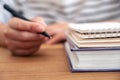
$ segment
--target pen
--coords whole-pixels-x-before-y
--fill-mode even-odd
[[[2,6],[14,16],[22,19],[28,21],[32,21],[28,19],[23,16],[10,7],[9,5],[5,4]],[[37,33],[40,34],[44,35],[44,36],[49,38],[50,40],[51,37],[48,33],[44,31],[45,32]]]

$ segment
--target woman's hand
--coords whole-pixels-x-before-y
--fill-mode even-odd
[[[8,24],[7,29],[5,31],[6,43],[8,47],[8,49],[14,54],[12,55],[22,56],[26,56],[31,55],[37,51],[39,49],[40,45],[46,41],[46,38],[43,36],[39,34],[37,34],[37,32],[41,32],[45,31],[45,26],[46,26],[44,22],[41,18],[37,18],[33,19],[33,22],[30,22],[22,20],[17,18],[14,18],[10,20]]]
[[[52,38],[45,43],[47,44],[55,44],[66,40],[65,33],[65,31],[68,26],[68,24],[66,23],[55,23],[57,24],[49,25],[50,26],[46,27],[46,31],[53,36],[52,37]]]

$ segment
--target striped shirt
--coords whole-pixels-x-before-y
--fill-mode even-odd
[[[30,16],[31,13],[33,18],[33,16],[39,16],[43,17],[48,24],[50,24],[58,22],[68,22],[79,23],[90,22],[94,22],[110,20],[120,19],[120,0],[26,0],[26,3],[25,3],[27,7],[25,11],[25,13],[29,13],[30,14],[25,14]]]
[[[17,6],[17,11],[18,9],[22,11],[23,11],[24,15],[29,18],[36,17],[34,16],[39,16],[43,17],[48,24],[50,24],[58,22],[80,23],[91,22],[96,22],[100,21],[113,20],[120,19],[120,0],[0,0],[5,2],[12,6],[16,4],[15,9]],[[10,18],[11,18],[11,15],[6,11],[2,8],[1,3],[0,6],[0,21],[5,22]],[[12,2],[15,1],[15,4]]]

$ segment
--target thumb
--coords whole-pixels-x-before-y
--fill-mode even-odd
[[[49,40],[45,43],[48,44],[55,44],[61,41],[60,37],[61,38],[59,35],[55,35],[52,37],[53,38]]]
[[[14,18],[10,20],[8,24],[10,27],[11,28],[16,30],[23,31],[36,32],[41,32],[45,31],[45,26],[39,23],[34,22],[30,21],[32,22],[28,21],[26,21],[21,19],[15,18]]]

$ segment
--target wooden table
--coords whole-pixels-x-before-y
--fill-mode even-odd
[[[59,44],[51,46],[45,45],[44,44],[38,52],[38,55],[35,55],[31,57],[16,57],[12,56],[10,52],[6,49],[4,48],[0,48],[0,80],[120,80],[120,72],[94,72],[76,73],[71,73],[69,69],[69,65],[67,57],[64,49],[63,44]]]

